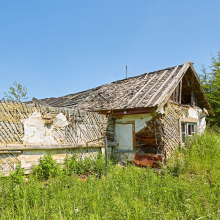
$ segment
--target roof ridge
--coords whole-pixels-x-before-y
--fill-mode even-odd
[[[177,65],[172,67],[168,67],[163,69],[161,69],[154,71],[146,73],[131,77],[119,80],[117,80],[107,84],[103,84],[102,86],[107,85],[112,83],[116,83],[117,82],[131,79],[146,75],[146,74],[150,74],[157,73],[160,71],[165,71],[166,70],[173,69],[177,66],[180,66],[178,67],[185,65],[183,64],[179,65]]]

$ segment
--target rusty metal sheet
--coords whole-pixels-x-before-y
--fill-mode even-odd
[[[148,155],[144,155],[136,154],[135,156],[134,163],[137,165],[145,167],[149,165],[149,166],[153,168],[157,168],[160,167],[159,161],[162,162],[162,156],[157,154]]]

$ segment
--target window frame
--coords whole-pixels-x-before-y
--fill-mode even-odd
[[[195,133],[196,135],[197,129],[197,123],[195,122],[191,122],[181,121],[180,125],[181,127],[180,126],[181,136],[180,134],[181,140],[181,145],[185,146],[183,145],[185,145],[185,141],[186,137],[192,137]],[[184,126],[184,132],[183,129],[183,124]],[[183,137],[184,135],[184,139]]]

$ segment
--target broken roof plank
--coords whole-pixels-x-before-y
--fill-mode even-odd
[[[182,76],[181,70],[185,64],[186,68],[191,68],[193,73],[195,71],[191,62],[187,61],[184,65],[182,65],[171,67],[164,69],[125,79],[116,81],[93,89],[85,91],[80,93],[72,94],[55,99],[54,98],[48,99],[44,99],[46,103],[55,107],[62,107],[71,108],[75,107],[79,109],[93,111],[100,111],[117,110],[127,108],[135,108],[150,107],[155,106],[161,103],[165,104],[164,100],[166,99],[170,92]],[[214,113],[207,99],[199,81],[197,74],[195,73],[194,79],[195,81],[193,85],[197,92],[199,97],[200,103],[205,102],[204,106],[210,113]]]

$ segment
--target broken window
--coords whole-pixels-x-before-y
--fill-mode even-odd
[[[196,133],[195,132],[196,123],[188,123],[188,136],[191,136]]]
[[[182,142],[183,143],[185,143],[186,137],[190,137],[194,135],[196,132],[196,128],[197,124],[196,123],[186,122],[182,122],[181,125]]]

